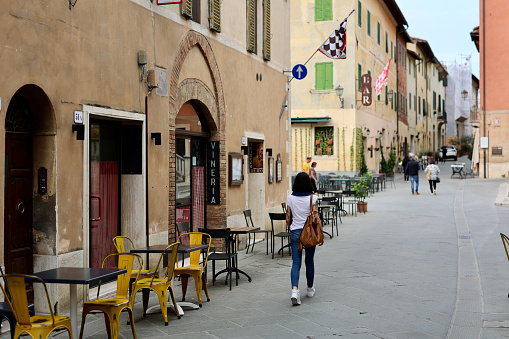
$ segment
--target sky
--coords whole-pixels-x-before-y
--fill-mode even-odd
[[[408,32],[410,36],[427,40],[435,56],[444,64],[455,61],[459,63],[465,60],[465,57],[471,56],[472,72],[478,79],[480,73],[479,58],[479,54],[473,42],[470,37],[470,33],[474,27],[479,26],[479,0],[428,0],[424,1],[410,0],[396,0],[396,1],[408,24]]]

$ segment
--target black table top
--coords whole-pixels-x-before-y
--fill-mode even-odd
[[[260,230],[260,228],[258,227],[233,227],[231,228],[230,229],[230,233],[233,234],[246,234],[254,232]]]
[[[74,284],[91,284],[99,282],[101,280],[107,280],[112,279],[119,275],[123,274],[127,272],[125,269],[109,268],[92,268],[70,267],[61,267],[32,274],[40,278],[47,283]]]
[[[151,246],[141,248],[137,248],[129,251],[131,252],[129,253],[161,253],[165,250],[168,245],[149,245]],[[188,253],[199,250],[206,249],[208,248],[208,245],[204,244],[202,245],[179,245],[178,249],[178,253]],[[171,253],[170,251],[167,253]]]

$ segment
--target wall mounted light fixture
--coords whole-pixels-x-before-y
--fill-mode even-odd
[[[389,101],[390,100],[392,103],[393,97],[393,90],[389,90],[387,93],[387,97]]]
[[[335,89],[337,95],[339,99],[341,104],[340,108],[344,108],[344,98],[342,97],[344,90],[344,88],[340,85],[338,85]]]
[[[155,139],[155,145],[161,145],[161,133],[157,132],[159,133],[151,133],[151,138],[154,139]]]

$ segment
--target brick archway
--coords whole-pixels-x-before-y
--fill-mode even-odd
[[[169,180],[169,204],[168,209],[169,217],[168,234],[170,243],[175,240],[175,198],[176,194],[175,167],[175,119],[182,105],[190,100],[197,100],[207,108],[206,118],[211,128],[211,141],[219,141],[220,147],[220,163],[226,164],[225,125],[225,109],[222,84],[218,66],[211,46],[206,37],[195,31],[189,31],[182,39],[174,61],[172,70],[169,74],[168,84],[169,92]],[[198,47],[207,63],[214,87],[210,90],[200,79],[185,79],[179,84],[179,79],[183,64],[189,52],[194,46]],[[226,167],[220,167],[220,205],[206,205],[208,228],[226,228]]]

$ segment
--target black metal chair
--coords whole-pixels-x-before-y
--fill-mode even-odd
[[[286,213],[269,213],[270,221],[271,219],[272,237],[271,247],[272,251],[272,258],[274,258],[275,246],[274,247],[275,242],[275,238],[277,237],[281,238],[281,247],[278,251],[279,254],[280,250],[283,257],[284,255],[284,248],[288,246],[289,252],[291,255],[290,242],[290,234],[291,234],[288,228],[288,226],[285,227],[286,231],[284,232],[280,232],[276,234],[274,230],[274,221],[281,220],[286,221]],[[286,237],[288,240],[288,244],[284,245],[283,241]]]
[[[259,229],[259,230],[248,233],[248,239],[247,244],[246,255],[249,251],[249,245],[251,241],[251,233],[253,233],[253,243],[251,248],[251,252],[253,251],[255,243],[256,243],[256,234],[263,233],[265,233],[266,237],[266,253],[268,256],[268,244],[269,234],[272,238],[273,231],[271,230],[263,229]],[[254,227],[254,224],[252,220],[251,210],[246,210],[243,212],[245,219],[247,228],[248,227]]]
[[[211,239],[220,239],[224,241],[224,251],[218,252],[209,253],[208,257],[208,261],[212,261],[212,266],[213,270],[212,275],[212,281],[214,286],[216,278],[221,272],[216,275],[215,270],[215,261],[225,261],[226,265],[226,277],[225,284],[228,283],[228,276],[229,278],[229,287],[231,291],[232,285],[232,275],[235,271],[236,284],[238,287],[238,281],[239,275],[237,261],[237,253],[233,251],[232,237],[229,228],[221,229],[205,229],[199,228],[199,232],[205,233],[210,235]]]
[[[9,322],[11,337],[13,339],[14,337],[14,330],[16,326],[17,322],[13,312],[8,302],[4,301],[5,302],[0,302],[0,317],[4,318]],[[30,316],[34,316],[35,314],[34,306],[33,302],[28,304],[29,312]],[[5,277],[3,278],[4,284],[7,296],[12,300]],[[0,266],[0,275],[4,276],[3,270]]]
[[[324,197],[321,201],[320,205],[330,205],[335,206],[330,210],[328,218],[331,222],[331,227],[333,231],[334,225],[336,228],[336,232],[338,236],[338,224],[337,222],[338,216],[340,221],[342,224],[340,209],[341,211],[341,207],[340,198],[336,197]]]
[[[288,212],[287,211],[287,207],[285,202],[281,203],[282,208],[284,213]]]

